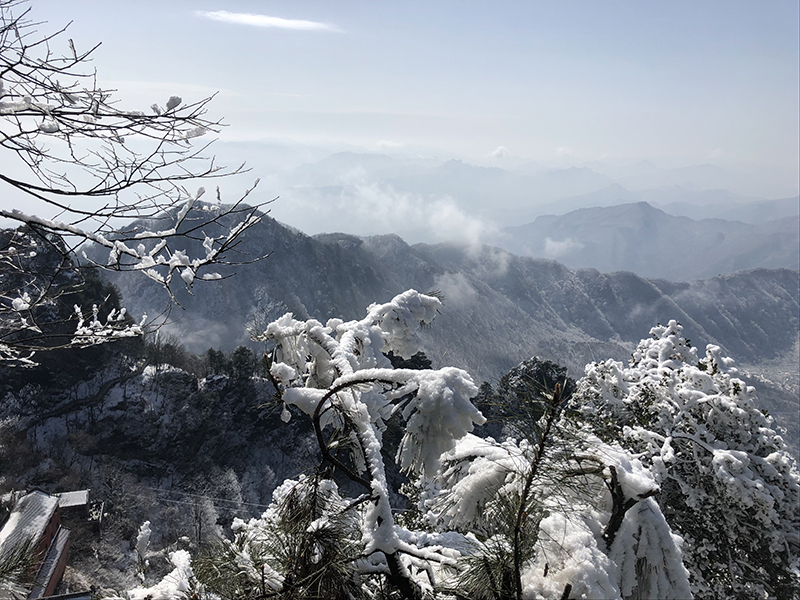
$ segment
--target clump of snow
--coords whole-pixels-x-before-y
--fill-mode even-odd
[[[616,578],[616,569],[612,560],[605,554],[591,525],[579,516],[554,512],[540,522],[537,568],[528,568],[522,576],[525,598],[557,598],[561,596],[567,583],[573,587],[570,597],[594,599],[620,598],[620,593]],[[549,564],[548,575],[544,575],[543,564]]]
[[[38,129],[44,133],[56,133],[60,130],[59,125],[56,121],[52,120],[46,120],[39,124]]]
[[[179,106],[182,102],[182,98],[178,96],[170,96],[166,104],[166,110],[169,111],[174,109]]]
[[[671,531],[654,498],[646,498],[628,512],[609,552],[609,556],[618,566],[621,592],[623,597],[657,598],[667,600],[680,600],[693,597],[688,578],[689,574],[682,561],[681,545],[684,540]]]
[[[181,279],[185,282],[187,286],[191,286],[194,280],[195,276],[194,272],[191,268],[187,267],[181,270]]]
[[[18,312],[24,311],[30,309],[31,303],[31,298],[28,292],[24,292],[20,297],[15,298],[12,302],[12,309]]]
[[[135,547],[137,554],[143,562],[145,559],[147,550],[149,546],[152,531],[150,527],[150,521],[145,521],[140,527],[137,537]]]
[[[271,365],[270,372],[273,377],[284,386],[289,387],[292,380],[296,378],[297,374],[294,368],[282,362],[278,362]]]
[[[440,456],[452,448],[456,440],[461,438],[473,430],[474,425],[482,425],[486,420],[477,408],[471,403],[470,398],[476,396],[478,391],[470,376],[464,371],[454,368],[446,368],[425,373],[417,378],[417,393],[401,411],[407,422],[406,430],[398,450],[397,459],[402,469],[417,471],[423,470],[430,475],[438,469]]]
[[[178,600],[189,597],[193,586],[194,576],[191,565],[191,556],[187,550],[178,550],[170,554],[170,561],[175,568],[158,583],[152,587],[129,590],[127,594],[130,600]]]

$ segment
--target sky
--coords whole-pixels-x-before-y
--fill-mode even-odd
[[[72,21],[69,34],[81,48],[102,41],[94,61],[101,82],[119,89],[124,102],[148,106],[175,93],[191,99],[219,91],[211,112],[229,123],[224,140],[289,139],[304,142],[343,142],[371,149],[427,148],[466,157],[484,157],[502,146],[509,154],[537,160],[590,160],[661,157],[693,162],[755,163],[795,170],[798,162],[800,6],[796,0],[673,2],[439,2],[168,1],[127,3],[90,0],[35,0],[31,15],[55,26]]]
[[[215,148],[226,163],[246,161],[252,169],[247,182],[229,186],[233,198],[258,176],[263,180],[255,199],[282,195],[273,215],[309,233],[337,230],[360,234],[395,232],[403,222],[423,240],[442,235],[442,222],[453,224],[449,232],[486,231],[486,219],[459,197],[402,192],[364,177],[356,168],[320,185],[323,192],[298,191],[303,179],[274,175],[287,163],[313,162],[336,150],[381,152],[396,157],[458,158],[473,164],[517,168],[533,162],[550,168],[626,166],[647,159],[663,169],[711,163],[742,183],[729,189],[755,198],[796,195],[800,176],[800,4],[796,0],[667,2],[455,0],[389,2],[273,0],[140,0],[135,3],[100,0],[34,0],[30,15],[48,32],[70,23],[61,44],[72,38],[79,52],[100,43],[92,61],[101,87],[115,89],[121,108],[144,110],[177,94],[190,103],[216,93],[208,117],[226,122]],[[519,220],[502,198],[492,198],[505,220],[489,223],[490,230]],[[333,198],[329,192],[340,184],[350,190]],[[539,193],[540,204],[555,199]]]

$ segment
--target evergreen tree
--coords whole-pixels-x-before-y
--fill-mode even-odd
[[[612,360],[587,365],[585,377],[579,382],[578,405],[584,418],[598,435],[608,441],[619,440],[647,464],[659,485],[657,499],[671,526],[684,537],[683,549],[695,596],[703,599],[799,598],[800,592],[800,480],[796,464],[770,418],[756,408],[755,390],[739,379],[731,359],[723,357],[719,347],[708,345],[705,357],[699,360],[696,352],[681,335],[682,327],[672,320],[668,325],[652,328],[650,338],[640,342],[628,367]]]
[[[679,546],[653,497],[658,488],[650,472],[627,451],[599,439],[574,419],[569,395],[575,386],[562,367],[535,358],[524,362],[500,380],[497,391],[484,389],[485,406],[492,407],[494,418],[503,423],[504,441],[467,435],[441,458],[441,468],[434,477],[422,482],[422,506],[424,517],[438,532],[458,531],[472,537],[474,544],[461,549],[461,564],[448,589],[458,597],[479,600],[521,600],[525,598],[686,598],[691,594]]]

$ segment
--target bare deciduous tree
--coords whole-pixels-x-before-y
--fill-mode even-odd
[[[245,206],[251,187],[233,204],[223,204],[218,190],[213,202],[199,200],[206,190],[196,182],[243,172],[243,167],[225,169],[206,156],[210,142],[197,145],[197,138],[219,132],[222,122],[206,117],[210,97],[191,104],[174,95],[162,106],[153,103],[147,112],[122,110],[110,90],[102,88],[89,64],[97,46],[82,51],[66,35],[66,27],[50,34],[42,33],[22,0],[0,0],[0,147],[6,150],[0,177],[6,193],[16,195],[24,209],[0,207],[0,217],[19,224],[19,229],[5,231],[0,242],[0,360],[26,364],[35,351],[54,347],[91,345],[120,337],[141,334],[142,328],[123,315],[96,307],[85,312],[77,306],[68,318],[78,323],[68,338],[55,341],[43,326],[43,320],[64,320],[63,313],[57,318],[51,307],[67,284],[80,286],[79,247],[88,241],[108,250],[108,260],[83,264],[106,269],[138,271],[160,284],[174,303],[173,282],[191,289],[195,281],[221,279],[209,267],[229,263],[226,258],[243,233],[260,221],[262,205]],[[180,246],[189,238],[203,242],[204,255],[191,256]],[[219,235],[207,235],[204,231],[212,227]]]

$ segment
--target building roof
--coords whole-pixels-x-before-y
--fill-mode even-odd
[[[89,501],[89,497],[90,489],[82,490],[66,492],[55,494],[55,496],[59,498],[59,505],[63,508],[68,508],[87,505]]]
[[[69,539],[70,532],[62,527],[58,531],[37,574],[35,583],[28,597],[31,599],[41,598],[46,591],[48,586],[53,578],[58,566],[59,561],[66,549]]]
[[[57,498],[38,491],[34,491],[21,498],[12,510],[6,523],[0,531],[0,557],[16,548],[18,544],[30,541],[35,544],[39,541],[59,503]]]

